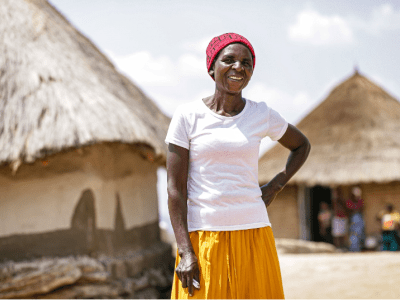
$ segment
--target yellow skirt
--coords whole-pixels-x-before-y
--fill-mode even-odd
[[[187,287],[184,290],[175,272],[172,290],[171,299],[247,299],[251,298],[268,299],[283,299],[284,297],[280,268],[276,250],[274,237],[271,227],[262,227],[264,228],[234,231],[222,231],[218,232],[208,231],[198,231],[189,233],[194,250],[199,262],[200,274],[200,290],[194,289],[194,295],[190,298]],[[175,267],[179,264],[180,258],[178,254]]]

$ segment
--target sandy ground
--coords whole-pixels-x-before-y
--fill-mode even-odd
[[[279,254],[285,297],[289,299],[300,298],[304,299],[341,298],[400,298],[400,252],[367,252],[363,253],[346,253],[324,254]]]

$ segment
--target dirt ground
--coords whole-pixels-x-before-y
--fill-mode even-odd
[[[279,254],[285,297],[288,299],[320,299],[327,298],[331,299],[356,298],[381,298],[400,298],[400,252],[366,252],[362,253],[343,253],[321,254]]]

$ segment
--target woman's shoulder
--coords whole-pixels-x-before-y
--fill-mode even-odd
[[[262,101],[256,101],[246,98],[246,102],[249,107],[249,112],[250,110],[252,114],[257,113],[264,115],[270,111],[271,109],[267,104],[266,102]]]
[[[269,107],[265,101],[255,101],[251,99],[245,98],[247,103],[249,104],[249,106],[260,109],[265,108],[263,109],[268,109]]]

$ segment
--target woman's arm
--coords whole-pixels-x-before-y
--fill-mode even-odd
[[[174,232],[178,248],[178,252],[181,259],[176,271],[178,277],[182,283],[183,289],[188,287],[190,296],[193,296],[193,278],[200,282],[199,275],[198,261],[193,249],[188,232],[187,217],[187,183],[189,159],[189,150],[179,146],[170,143],[168,146],[167,159],[167,171],[168,205],[171,222]]]
[[[276,196],[299,169],[303,165],[307,158],[311,148],[311,146],[307,138],[293,125],[289,124],[289,125],[285,133],[282,137],[278,142],[282,145],[287,148],[291,151],[286,164],[285,168],[274,177],[270,182],[265,185],[261,187],[262,197],[267,207],[269,206]]]

